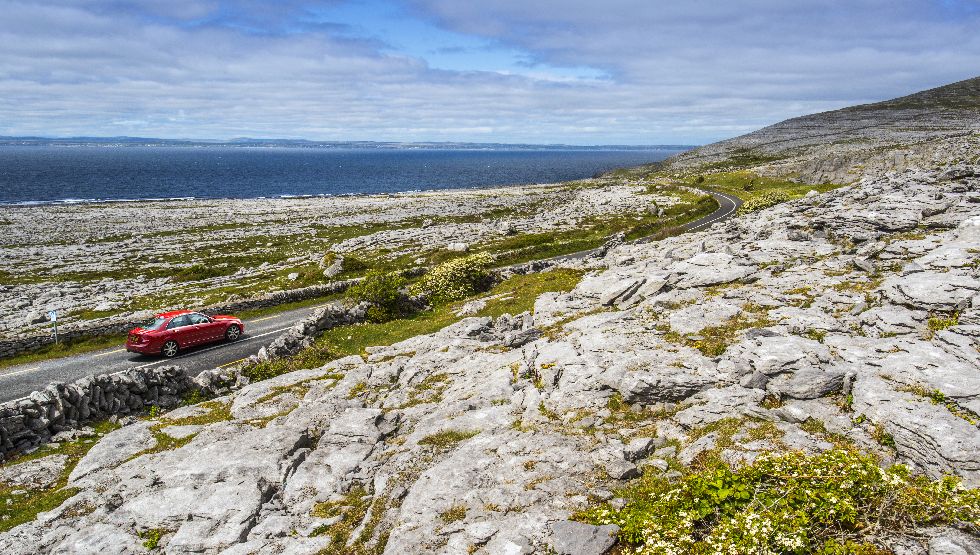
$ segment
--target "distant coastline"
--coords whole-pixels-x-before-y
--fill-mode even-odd
[[[149,147],[156,146],[179,147],[254,147],[344,149],[362,149],[447,150],[520,150],[543,151],[551,150],[578,151],[630,151],[671,150],[682,151],[694,148],[699,145],[591,145],[449,142],[346,141],[313,141],[302,139],[284,139],[238,138],[225,140],[169,139],[121,136],[117,137],[50,137],[28,136],[0,136],[0,146],[77,146],[122,147],[126,146]]]

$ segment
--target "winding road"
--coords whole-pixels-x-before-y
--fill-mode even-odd
[[[71,382],[93,374],[115,373],[130,369],[176,364],[182,366],[192,377],[206,370],[234,364],[255,353],[263,346],[267,346],[292,325],[308,316],[314,310],[323,304],[310,307],[288,310],[269,316],[245,321],[246,335],[235,343],[218,343],[187,351],[172,359],[164,359],[126,352],[122,347],[100,350],[73,356],[8,367],[0,370],[0,403],[22,398],[52,382]],[[720,205],[716,211],[704,217],[684,225],[685,231],[700,231],[731,217],[742,203],[737,197],[706,189]],[[599,249],[592,249],[555,258],[555,260],[565,260],[585,258]]]

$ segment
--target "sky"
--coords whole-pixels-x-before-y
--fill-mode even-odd
[[[980,75],[980,0],[493,0],[488,2],[451,0],[0,0],[0,135],[81,136],[128,136],[201,139],[248,137],[324,140],[445,141],[569,144],[702,144],[745,133],[790,117],[882,100]]]

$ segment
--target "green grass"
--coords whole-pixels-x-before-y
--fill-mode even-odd
[[[4,368],[19,365],[72,356],[113,347],[122,347],[126,340],[126,334],[113,334],[115,335],[94,336],[56,344],[47,345],[38,350],[0,359],[0,368]]]
[[[811,189],[822,193],[838,188],[843,185],[835,184],[818,184],[814,185],[802,184],[787,180],[760,176],[750,171],[732,171],[725,172],[705,174],[703,183],[698,183],[698,176],[689,176],[681,180],[686,184],[692,186],[700,186],[736,196],[746,202],[765,197],[769,193],[778,192],[785,193],[790,199],[803,198]]]
[[[246,369],[246,375],[254,381],[266,379],[295,370],[319,367],[333,360],[350,355],[365,355],[366,347],[390,345],[420,335],[433,333],[462,319],[454,313],[466,301],[461,301],[416,314],[410,317],[382,323],[369,323],[337,327],[325,332],[310,347],[291,357],[264,362]],[[581,280],[582,272],[574,270],[559,269],[540,273],[514,276],[491,289],[486,295],[503,295],[503,299],[491,299],[477,315],[496,317],[506,313],[517,314],[531,309],[537,297],[546,292],[569,291]]]
[[[661,192],[675,196],[680,200],[677,204],[666,208],[662,218],[651,214],[602,217],[570,230],[547,233],[523,234],[505,238],[475,246],[474,250],[490,252],[496,255],[496,264],[502,266],[555,257],[596,248],[602,245],[614,234],[624,233],[627,241],[649,236],[661,238],[679,233],[681,225],[710,214],[718,208],[717,202],[710,196],[697,195],[677,190],[667,190]]]
[[[746,305],[740,313],[716,326],[711,326],[704,328],[694,335],[688,336],[683,336],[672,331],[667,332],[664,337],[669,341],[685,345],[699,350],[707,357],[716,357],[722,355],[727,349],[739,336],[740,332],[753,328],[763,328],[773,324],[767,315],[767,311],[763,307],[755,305]]]
[[[480,432],[476,430],[445,430],[440,432],[426,436],[419,440],[419,445],[423,445],[435,447],[441,449],[447,449],[453,447],[459,443],[473,437]]]
[[[199,405],[208,411],[204,413],[179,419],[170,419],[165,415],[156,419],[158,421],[149,428],[156,442],[154,446],[143,450],[131,456],[128,460],[132,460],[145,455],[158,453],[177,449],[189,443],[197,434],[193,434],[180,438],[175,438],[162,431],[165,427],[188,425],[204,425],[231,420],[230,403],[224,403],[217,401],[209,401]]]
[[[78,489],[66,487],[68,477],[77,464],[98,440],[98,436],[62,443],[56,446],[51,445],[43,446],[32,454],[14,458],[4,463],[4,467],[54,455],[67,455],[68,459],[65,466],[56,481],[50,487],[33,490],[0,482],[0,533],[5,532],[21,524],[34,520],[40,512],[52,510],[77,493]],[[102,422],[92,426],[100,436],[118,428],[118,425]]]

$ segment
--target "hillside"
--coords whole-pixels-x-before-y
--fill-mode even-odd
[[[676,156],[663,165],[670,171],[688,173],[750,168],[760,175],[795,179],[805,183],[849,183],[868,173],[876,171],[903,170],[908,167],[934,167],[951,159],[976,162],[980,135],[980,77],[978,77],[891,100],[791,119],[736,138],[705,146]]]

